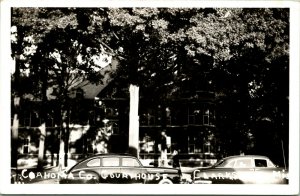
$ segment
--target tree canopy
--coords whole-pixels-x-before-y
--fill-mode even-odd
[[[230,151],[234,149],[249,150],[256,150],[252,145],[259,146],[266,140],[276,141],[274,145],[278,145],[278,138],[282,138],[287,145],[288,136],[289,74],[289,10],[277,8],[146,8],[13,8],[12,25],[17,27],[18,34],[17,39],[13,41],[12,54],[24,61],[22,68],[32,70],[32,77],[36,76],[40,80],[38,76],[39,70],[46,65],[48,72],[54,77],[49,77],[48,84],[56,84],[60,88],[68,89],[72,87],[71,81],[76,82],[75,78],[62,74],[72,72],[84,77],[92,82],[100,82],[101,76],[98,60],[108,62],[110,58],[116,58],[119,62],[118,70],[114,73],[123,85],[131,83],[139,85],[143,96],[161,100],[172,97],[192,96],[198,91],[210,91],[216,93],[217,115],[217,123],[219,139],[226,150]]]

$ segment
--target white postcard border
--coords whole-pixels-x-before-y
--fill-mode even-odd
[[[257,194],[262,195],[284,195],[299,194],[299,94],[299,56],[300,52],[299,31],[300,6],[299,2],[293,1],[195,1],[165,1],[161,0],[155,1],[150,0],[138,1],[82,1],[83,3],[79,1],[49,1],[25,1],[5,0],[1,2],[1,39],[0,90],[1,96],[0,101],[0,123],[1,127],[0,134],[0,148],[1,162],[0,167],[0,193],[5,194],[72,194],[165,194],[226,194],[253,195]],[[289,185],[95,185],[45,185],[21,184],[23,185],[10,184],[10,130],[10,100],[10,72],[9,65],[11,65],[10,54],[10,8],[15,6],[20,7],[30,7],[34,6],[47,7],[138,7],[146,6],[165,7],[285,7],[290,8],[290,108],[289,152],[290,177]],[[143,190],[151,190],[149,193]]]

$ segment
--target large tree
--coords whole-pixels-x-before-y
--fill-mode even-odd
[[[289,38],[289,9],[242,9],[238,8],[232,9],[198,9],[134,8],[132,9],[109,9],[107,19],[107,29],[116,36],[111,41],[118,47],[122,47],[122,51],[125,58],[121,68],[126,71],[130,82],[135,82],[142,86],[144,94],[149,95],[155,93],[155,97],[149,96],[163,103],[165,98],[172,95],[177,97],[188,90],[191,97],[198,90],[215,92],[217,96],[217,125],[220,144],[227,153],[234,154],[242,152],[249,153],[262,153],[273,157],[279,161],[281,153],[280,139],[285,145],[285,150],[288,150],[288,110]],[[267,148],[263,146],[266,140],[270,141]],[[277,155],[273,153],[276,148]]]
[[[30,90],[36,89],[34,94],[37,99],[41,99],[43,104],[42,111],[41,140],[39,148],[39,162],[38,167],[42,165],[43,154],[44,148],[45,130],[46,124],[48,99],[56,99],[58,105],[57,116],[59,116],[60,121],[59,125],[62,145],[60,145],[64,148],[65,156],[64,162],[67,166],[68,141],[69,137],[70,99],[71,94],[88,81],[91,83],[98,83],[102,82],[104,72],[101,70],[110,63],[111,59],[106,53],[98,39],[89,39],[89,34],[85,24],[87,20],[82,20],[82,14],[74,9],[60,8],[62,9],[50,8],[14,8],[12,14],[12,26],[16,28],[17,38],[12,44],[12,49],[13,57],[17,63],[13,86],[15,96],[22,97],[21,93],[30,93],[19,90],[21,85],[20,78],[20,69],[27,73],[27,79],[34,82]],[[28,41],[34,50],[28,51]],[[14,128],[13,133],[17,134],[18,130]],[[13,156],[18,153],[12,152]],[[16,122],[13,127],[17,126]]]

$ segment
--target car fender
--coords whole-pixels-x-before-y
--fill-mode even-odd
[[[173,184],[173,183],[170,179],[166,178],[165,178],[161,180],[160,180],[158,184]]]
[[[93,171],[87,170],[83,170],[79,172],[79,178],[86,182],[87,183],[92,184],[99,183],[100,178],[99,174]]]

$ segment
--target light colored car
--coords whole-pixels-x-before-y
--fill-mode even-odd
[[[232,156],[222,159],[212,166],[207,168],[201,168],[194,170],[192,177],[194,184],[288,184],[288,172],[284,169],[276,166],[268,157],[256,155],[245,155],[243,156]]]

